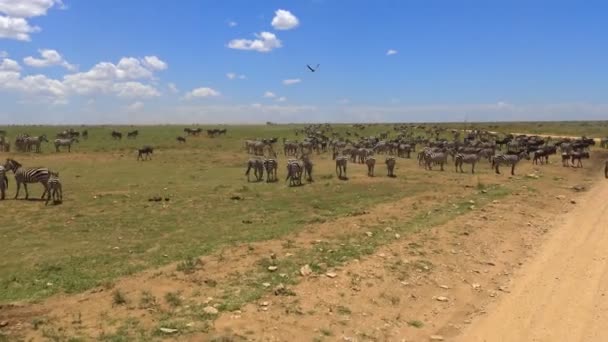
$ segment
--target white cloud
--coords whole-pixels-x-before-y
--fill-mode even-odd
[[[228,26],[230,27],[234,27],[238,25],[238,23],[234,21],[228,21]]]
[[[300,24],[298,18],[293,15],[290,11],[280,9],[275,12],[275,15],[271,23],[273,27],[277,30],[289,30],[295,28]]]
[[[74,71],[78,68],[76,66],[69,63],[55,50],[49,49],[40,49],[39,52],[42,58],[38,59],[31,56],[25,57],[23,60],[26,65],[34,67],[40,67],[61,66],[65,68],[70,71]]]
[[[63,4],[61,0],[0,0],[0,38],[13,39],[23,41],[31,41],[30,34],[41,31],[38,26],[32,26],[28,23],[27,18],[46,15],[47,11],[54,6],[58,6],[64,8]]]
[[[278,102],[285,102],[287,100],[286,97],[280,97],[275,100]]]
[[[254,35],[259,39],[252,40],[246,39],[235,39],[230,41],[227,46],[228,48],[242,50],[250,50],[260,52],[269,52],[276,48],[280,48],[282,45],[281,41],[277,38],[275,34],[268,32],[263,32]]]
[[[0,50],[0,58],[5,58],[9,56],[8,52]]]
[[[233,72],[228,72],[230,73],[226,73],[226,77],[231,80],[238,79],[242,79],[240,80],[246,79],[246,76],[242,74],[240,74],[240,75]]]
[[[289,79],[283,80],[283,84],[286,85],[291,85],[299,83],[301,83],[301,79],[297,78],[299,79]]]
[[[201,88],[196,88],[186,94],[185,99],[190,99],[204,97],[216,97],[221,95],[220,92],[208,87],[199,87]]]
[[[275,98],[276,96],[276,94],[272,92],[268,91],[266,91],[263,96],[265,98]]]
[[[127,106],[127,110],[132,112],[141,110],[144,106],[144,103],[140,101],[137,101]]]
[[[174,83],[168,83],[167,86],[171,92],[175,94],[179,92],[179,89],[177,87]]]
[[[393,49],[389,49],[386,54],[387,56],[394,55],[398,53],[398,51]]]
[[[18,72],[22,69],[21,68],[17,61],[11,59],[5,58],[4,58],[0,64],[0,72],[6,71],[7,72]]]
[[[39,32],[40,28],[36,26],[30,26],[26,19],[20,18],[16,18],[5,16],[0,15],[0,39],[2,38],[13,39],[23,41],[31,41],[30,34],[32,33]]]
[[[160,92],[155,88],[149,85],[146,85],[139,82],[132,82],[126,82],[118,83],[114,84],[112,90],[118,97],[127,98],[147,98],[160,96]]]
[[[167,63],[161,60],[156,56],[146,56],[142,61],[145,66],[149,68],[148,69],[156,71],[161,71],[167,69]]]

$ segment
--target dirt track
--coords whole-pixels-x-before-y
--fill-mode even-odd
[[[606,254],[608,247],[608,200],[608,182],[600,182],[582,199],[543,245],[537,256],[528,264],[523,267],[513,281],[512,292],[506,296],[493,307],[488,307],[489,315],[481,317],[462,334],[458,341],[608,341],[608,331],[605,324],[608,313],[608,261]]]

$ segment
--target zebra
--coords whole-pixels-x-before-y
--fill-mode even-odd
[[[264,167],[266,171],[267,177],[267,182],[276,182],[277,180],[277,174],[278,164],[276,160],[277,159],[265,159],[263,162]]]
[[[250,172],[252,168],[257,181],[261,181],[263,179],[264,163],[262,160],[258,159],[249,159],[247,165],[247,169],[245,174],[247,177],[248,182],[250,182]]]
[[[17,185],[17,189],[16,194],[14,198],[16,199],[19,195],[20,189],[22,183],[26,194],[25,199],[28,199],[29,195],[27,187],[27,183],[41,183],[44,188],[43,197],[47,190],[47,182],[49,178],[49,169],[41,167],[29,168],[22,168],[22,165],[18,162],[10,158],[6,160],[4,168],[13,172],[15,176],[15,180]]]
[[[3,200],[5,199],[5,193],[8,188],[8,179],[6,175],[6,170],[4,166],[0,165],[0,199]]]
[[[495,169],[496,174],[500,174],[499,167],[501,165],[511,165],[511,175],[515,175],[514,174],[515,167],[518,162],[524,158],[528,160],[530,159],[529,154],[525,151],[523,151],[518,154],[500,154],[495,156],[492,161],[492,168],[496,168]]]
[[[385,163],[387,167],[387,176],[390,177],[395,177],[394,170],[396,163],[396,159],[393,157],[388,157],[387,159],[386,157]]]
[[[138,134],[138,130],[135,130],[127,133],[127,138],[137,138]]]
[[[304,176],[308,182],[313,182],[312,174],[313,168],[313,164],[308,155],[303,155],[301,158],[303,165]]]
[[[374,157],[369,157],[365,160],[368,170],[368,176],[370,177],[374,177],[374,172],[376,160]]]
[[[459,169],[461,171],[459,172],[464,172],[462,168],[462,166],[464,163],[473,165],[472,166],[471,171],[472,174],[476,173],[474,171],[476,163],[481,159],[481,155],[479,154],[467,154],[457,153],[455,156],[455,165],[456,171],[457,173]]]
[[[339,156],[335,158],[336,168],[336,175],[337,175],[339,179],[347,179],[347,173],[346,175],[348,161],[348,157],[344,156]]]
[[[57,172],[49,171],[50,175],[47,184],[47,197],[45,205],[48,205],[52,195],[53,203],[62,203],[62,186],[59,177],[59,173]]]
[[[151,161],[151,154],[153,154],[153,147],[149,146],[148,144],[137,150],[138,152],[137,160],[142,160],[150,159]]]
[[[570,154],[571,161],[572,165],[572,166],[583,168],[582,159],[588,159],[589,157],[589,153],[585,151],[575,151]],[[576,166],[575,165],[575,159],[577,162]]]
[[[115,139],[121,140],[122,138],[122,133],[117,131],[112,131],[111,134],[112,138]]]
[[[56,139],[54,140],[54,144],[56,148],[56,152],[59,152],[59,147],[62,146],[67,146],[68,148],[68,152],[71,152],[71,146],[73,142],[74,142],[78,143],[79,141],[77,138],[73,137],[74,138],[66,139]]]
[[[48,142],[46,135],[43,134],[43,135],[35,137],[27,137],[25,141],[26,148],[28,152],[31,151],[32,146],[35,146],[35,151],[36,153],[40,153],[41,151],[40,147],[42,142]]]
[[[301,164],[296,160],[289,160],[287,166],[287,175],[286,182],[287,180],[291,181],[289,186],[295,186],[303,184],[301,180],[302,176],[302,170],[303,168]]]
[[[447,158],[448,154],[444,152],[427,152],[424,154],[425,168],[425,169],[432,170],[432,164],[439,164],[440,166],[440,170],[444,172],[444,164],[447,164]]]

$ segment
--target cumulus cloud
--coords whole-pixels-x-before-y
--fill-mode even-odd
[[[76,71],[77,67],[75,65],[71,64],[64,59],[64,57],[55,50],[49,49],[40,49],[39,52],[42,58],[35,58],[31,56],[25,57],[22,61],[27,65],[33,67],[37,67],[41,68],[44,67],[57,66],[61,66],[65,68],[70,71]]]
[[[118,83],[114,84],[112,90],[118,97],[127,98],[147,98],[160,96],[160,92],[155,88],[149,85],[146,85],[139,82],[132,82],[128,82]]]
[[[276,96],[276,94],[272,92],[268,91],[266,91],[263,96],[265,98],[275,98]]]
[[[389,49],[386,53],[387,56],[394,55],[398,53],[398,51],[393,49]]]
[[[4,58],[0,64],[0,72],[4,71],[5,72],[18,72],[22,69],[21,68],[17,61],[11,59],[5,58]]]
[[[160,71],[167,69],[168,66],[167,63],[161,60],[156,56],[146,56],[142,61],[143,64],[151,70]]]
[[[174,83],[168,83],[167,86],[171,92],[175,94],[179,92],[179,89],[177,87]]]
[[[13,39],[23,41],[31,41],[30,34],[41,31],[39,27],[30,25],[26,18],[28,18],[46,15],[49,9],[55,6],[64,8],[62,0],[0,0],[0,38]]]
[[[297,78],[299,79],[287,79],[283,80],[283,84],[286,85],[291,85],[299,83],[301,83],[301,79]]]
[[[271,23],[273,27],[277,30],[288,30],[296,28],[299,24],[298,18],[293,15],[290,11],[280,9],[275,12],[275,15]]]
[[[221,95],[220,92],[208,87],[200,87],[194,89],[186,94],[185,99],[201,98],[206,97],[216,97]]]
[[[240,50],[248,50],[260,52],[269,52],[276,48],[282,47],[282,42],[277,38],[275,34],[268,32],[263,32],[254,35],[257,39],[253,40],[245,39],[235,39],[230,41],[227,46],[228,48]]]

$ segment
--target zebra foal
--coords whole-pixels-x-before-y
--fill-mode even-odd
[[[50,175],[47,184],[47,197],[45,205],[49,205],[48,204],[52,197],[54,203],[62,203],[62,186],[59,177],[59,173],[57,172],[49,171]]]

